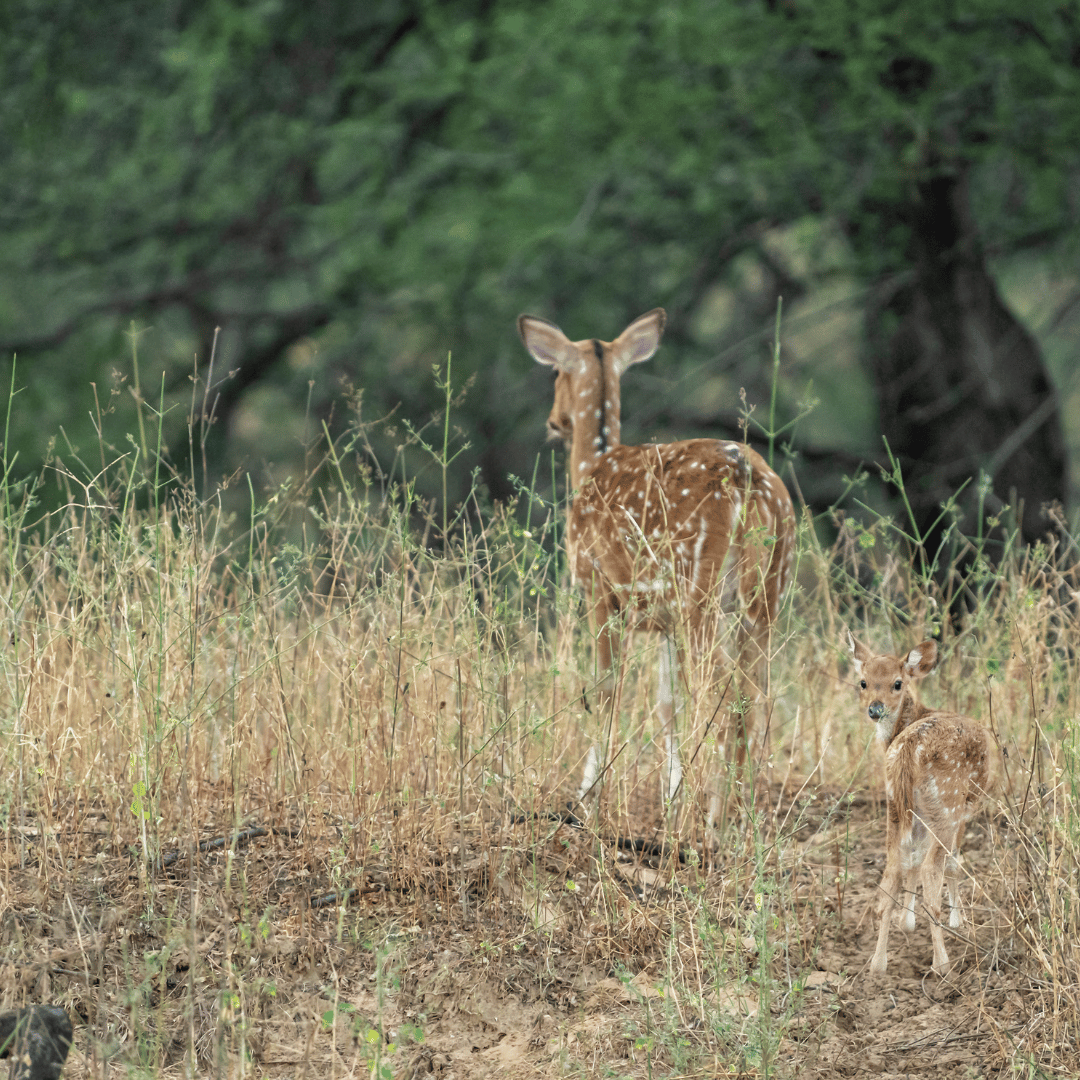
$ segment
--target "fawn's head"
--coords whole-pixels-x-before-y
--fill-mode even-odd
[[[518,320],[519,334],[533,359],[556,368],[554,403],[547,422],[549,439],[561,439],[571,452],[571,465],[574,485],[599,456],[620,442],[620,377],[629,366],[649,359],[657,350],[666,320],[664,309],[657,308],[636,319],[612,343],[589,338],[572,343],[554,323],[534,316],[521,315]]]
[[[926,676],[934,669],[939,658],[936,641],[926,640],[912,648],[905,656],[875,655],[848,632],[849,649],[854,661],[860,704],[869,719],[877,725],[879,737],[886,742],[892,735],[906,695],[914,698],[909,689],[909,684]]]

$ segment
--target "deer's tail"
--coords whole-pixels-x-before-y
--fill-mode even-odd
[[[905,837],[911,833],[913,827],[914,793],[917,770],[916,752],[919,745],[916,739],[904,739],[888,763],[888,776],[891,786],[889,798],[889,814],[901,837]]]

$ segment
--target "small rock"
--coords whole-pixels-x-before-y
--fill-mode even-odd
[[[59,1080],[62,1068],[69,1052],[73,1036],[72,1024],[65,1010],[56,1006],[34,1005],[0,1014],[0,1058],[9,1056],[13,1059],[10,1069],[10,1080]]]

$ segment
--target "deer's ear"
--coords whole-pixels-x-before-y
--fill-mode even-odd
[[[938,651],[937,644],[933,639],[929,639],[912,648],[905,661],[904,668],[906,674],[913,678],[918,679],[925,677],[936,667],[938,660]]]
[[[517,321],[519,333],[526,348],[537,362],[553,366],[562,371],[573,373],[580,368],[580,358],[577,350],[557,325],[538,317],[522,314]]]
[[[657,308],[635,319],[611,345],[614,366],[619,375],[623,374],[631,365],[649,360],[656,352],[666,323],[666,312],[661,308]]]
[[[870,659],[872,655],[867,647],[857,640],[848,629],[846,633],[849,651],[853,658],[857,671],[861,676],[863,663]]]

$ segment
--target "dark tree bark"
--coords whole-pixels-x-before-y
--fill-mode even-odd
[[[1018,517],[1024,542],[1033,542],[1051,527],[1042,510],[1048,502],[1065,500],[1066,454],[1057,399],[1035,341],[1002,303],[988,269],[968,207],[965,179],[961,176],[936,178],[918,187],[918,196],[901,211],[910,233],[909,273],[871,308],[867,319],[882,430],[902,467],[907,493],[931,560],[939,547],[946,522],[932,528],[942,504],[972,477],[960,501],[964,513],[963,532],[975,534],[979,471],[989,474],[993,484],[984,509],[990,514],[1006,503],[1023,512]]]

